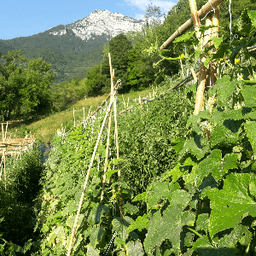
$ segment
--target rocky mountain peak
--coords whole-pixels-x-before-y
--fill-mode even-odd
[[[119,13],[111,13],[110,11],[97,9],[90,14],[86,17],[71,24],[67,25],[61,29],[49,32],[51,34],[58,36],[65,35],[67,32],[67,30],[71,30],[75,35],[83,40],[87,41],[93,39],[97,36],[105,35],[111,38],[116,36],[121,33],[126,33],[130,31],[134,31],[136,30],[140,31],[145,23],[143,20],[136,20],[132,18],[123,15]]]

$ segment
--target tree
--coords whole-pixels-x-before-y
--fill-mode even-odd
[[[144,54],[143,53],[140,48],[138,44],[129,52],[128,56],[128,60],[127,79],[127,84],[131,89],[136,90],[145,89],[143,88],[149,87],[149,85],[153,83],[155,69],[154,71],[153,66],[152,59]]]
[[[102,69],[101,64],[96,66],[95,66],[92,68],[87,72],[87,76],[85,81],[86,93],[87,96],[97,96],[103,93],[103,88],[108,85],[110,86],[110,82],[108,83],[108,80],[106,75],[102,74]]]
[[[50,85],[53,81],[54,77],[50,64],[47,63],[40,58],[36,59],[32,59],[29,61],[25,58],[20,49],[15,51],[11,51],[6,55],[2,55],[0,61],[1,64],[0,69],[0,114],[4,120],[7,120],[15,118],[27,118],[34,115],[46,107],[49,102]]]
[[[110,43],[109,44],[109,52],[111,53],[111,57],[113,69],[115,69],[115,80],[121,79],[122,81],[122,88],[119,90],[123,92],[129,91],[130,88],[128,87],[126,82],[127,76],[126,71],[127,73],[128,65],[128,56],[129,52],[133,47],[132,42],[127,36],[123,34],[119,34],[119,35],[111,39]],[[109,61],[107,57],[105,57],[105,59],[102,63],[102,73],[106,75],[109,79],[110,78],[110,74]]]

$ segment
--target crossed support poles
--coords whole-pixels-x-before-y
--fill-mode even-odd
[[[217,77],[216,66],[214,63],[208,63],[209,67],[205,67],[204,63],[205,61],[205,56],[201,53],[200,60],[200,70],[199,75],[198,86],[196,94],[195,106],[194,111],[194,115],[196,115],[202,110],[204,110],[204,95],[205,91],[209,89],[215,82]],[[192,19],[197,38],[199,39],[201,49],[207,46],[209,40],[213,37],[218,36],[219,28],[218,30],[219,22],[219,7],[215,8],[213,13],[207,14],[205,26],[212,26],[210,25],[217,26],[208,29],[204,35],[201,35],[199,28],[201,24],[197,9],[196,0],[189,0]],[[208,100],[207,108],[210,108],[211,104],[211,98],[206,100]]]
[[[218,36],[219,16],[219,5],[225,0],[209,0],[198,12],[197,9],[196,0],[189,0],[192,18],[188,20],[175,31],[160,47],[159,50],[162,50],[168,46],[175,38],[179,36],[183,33],[189,28],[193,25],[196,31],[197,31],[196,35],[200,38],[201,43],[200,47],[204,47],[210,38],[214,36]],[[199,76],[198,87],[196,95],[194,114],[197,115],[200,111],[204,109],[204,92],[211,86],[215,83],[216,79],[216,66],[214,63],[210,63],[208,68],[203,65],[204,61],[204,57],[203,54],[200,58],[201,67]],[[217,26],[212,28],[208,30],[208,35],[202,36],[199,32],[199,28],[201,25],[200,19],[206,17],[206,26],[212,25]],[[210,108],[211,104],[211,99],[208,99],[208,103],[207,108]],[[214,11],[214,14],[211,12]],[[195,75],[194,78],[196,80]]]

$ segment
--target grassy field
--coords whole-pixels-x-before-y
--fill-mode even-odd
[[[72,105],[66,110],[62,112],[55,113],[51,115],[44,117],[39,120],[35,121],[20,122],[15,125],[9,125],[8,134],[14,136],[19,137],[23,137],[30,132],[35,134],[36,138],[37,138],[45,142],[50,141],[55,134],[56,134],[58,129],[65,128],[66,131],[73,127],[74,123],[74,117],[73,113],[75,113],[75,123],[82,122],[83,118],[83,115],[87,116],[90,108],[92,112],[103,102],[108,95],[103,95],[96,97],[92,97],[81,100]],[[142,91],[131,92],[123,95],[117,95],[118,107],[120,111],[124,109],[124,105],[127,107],[132,105],[138,100],[139,96],[144,97],[152,97],[153,93],[153,88],[148,88]],[[154,88],[154,92],[157,90]]]

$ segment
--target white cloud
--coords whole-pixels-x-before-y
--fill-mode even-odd
[[[160,0],[125,0],[126,3],[132,6],[134,6],[141,10],[145,12],[148,6],[152,3],[154,7],[155,4],[158,7],[160,7],[160,9],[162,12],[167,14],[168,12],[172,7],[174,5],[177,3],[177,0],[170,1]]]

